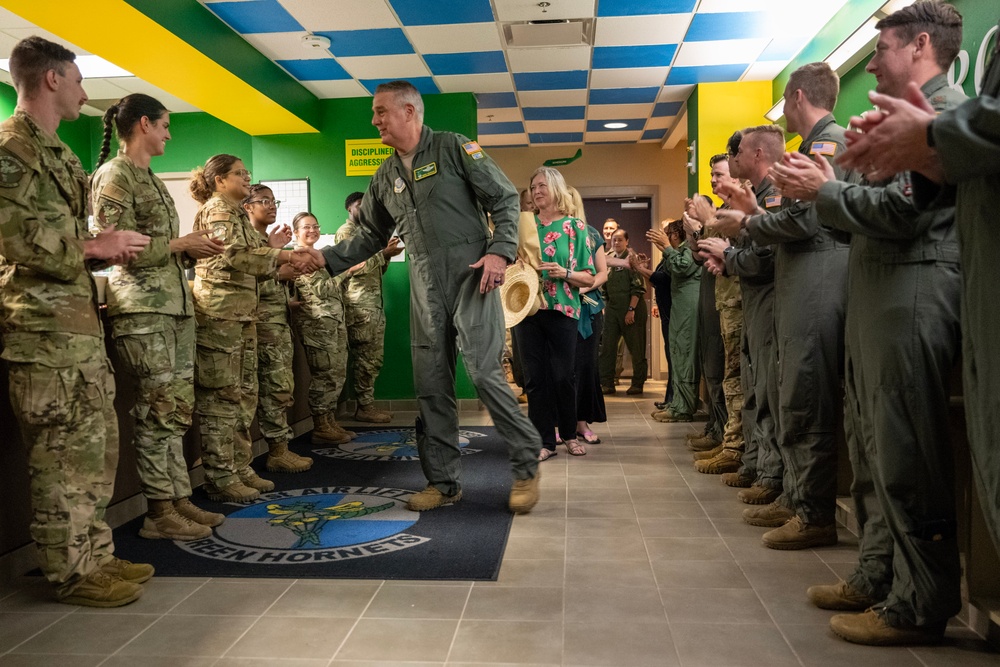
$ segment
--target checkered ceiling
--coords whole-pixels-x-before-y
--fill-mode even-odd
[[[659,142],[676,122],[695,83],[773,79],[848,0],[199,0],[248,42],[322,99],[370,95],[380,82],[402,78],[412,81],[423,93],[474,92],[478,99],[479,142],[487,146],[519,146],[568,143]],[[302,40],[311,35],[329,38],[329,48],[305,48]],[[605,126],[613,121],[625,125],[612,129]]]

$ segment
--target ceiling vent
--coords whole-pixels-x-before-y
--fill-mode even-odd
[[[594,19],[590,19],[554,20],[508,23],[503,25],[504,35],[508,48],[593,45]]]

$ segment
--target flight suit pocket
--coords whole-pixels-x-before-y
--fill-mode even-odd
[[[793,337],[782,337],[779,358],[779,401],[782,429],[792,433],[806,433],[814,430],[818,417],[816,369],[821,360],[817,358],[815,336]]]

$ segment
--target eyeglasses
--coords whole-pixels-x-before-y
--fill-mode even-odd
[[[248,203],[258,203],[265,207],[270,207],[272,206],[276,208],[281,205],[281,201],[267,198],[261,199],[252,200]]]
[[[320,229],[321,228],[317,225],[302,225],[298,228],[301,230],[310,231],[319,231]]]
[[[245,180],[251,180],[251,172],[245,169],[241,169],[230,172],[232,174],[234,174]]]

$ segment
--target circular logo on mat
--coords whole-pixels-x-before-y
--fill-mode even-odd
[[[328,448],[320,448],[312,450],[312,454],[334,458],[367,461],[419,461],[416,433],[415,429],[409,429],[393,429],[359,432],[356,438],[348,443]],[[476,438],[486,437],[485,433],[463,430],[459,430],[459,446],[462,455],[474,454],[482,451],[468,447],[470,441]]]
[[[226,520],[209,538],[175,543],[185,551],[211,559],[259,564],[288,564],[342,561],[398,551],[427,542],[430,538],[407,534],[406,530],[419,520],[419,514],[406,509],[405,502],[413,492],[409,490],[380,487],[321,487],[262,494],[258,500],[227,515]]]

